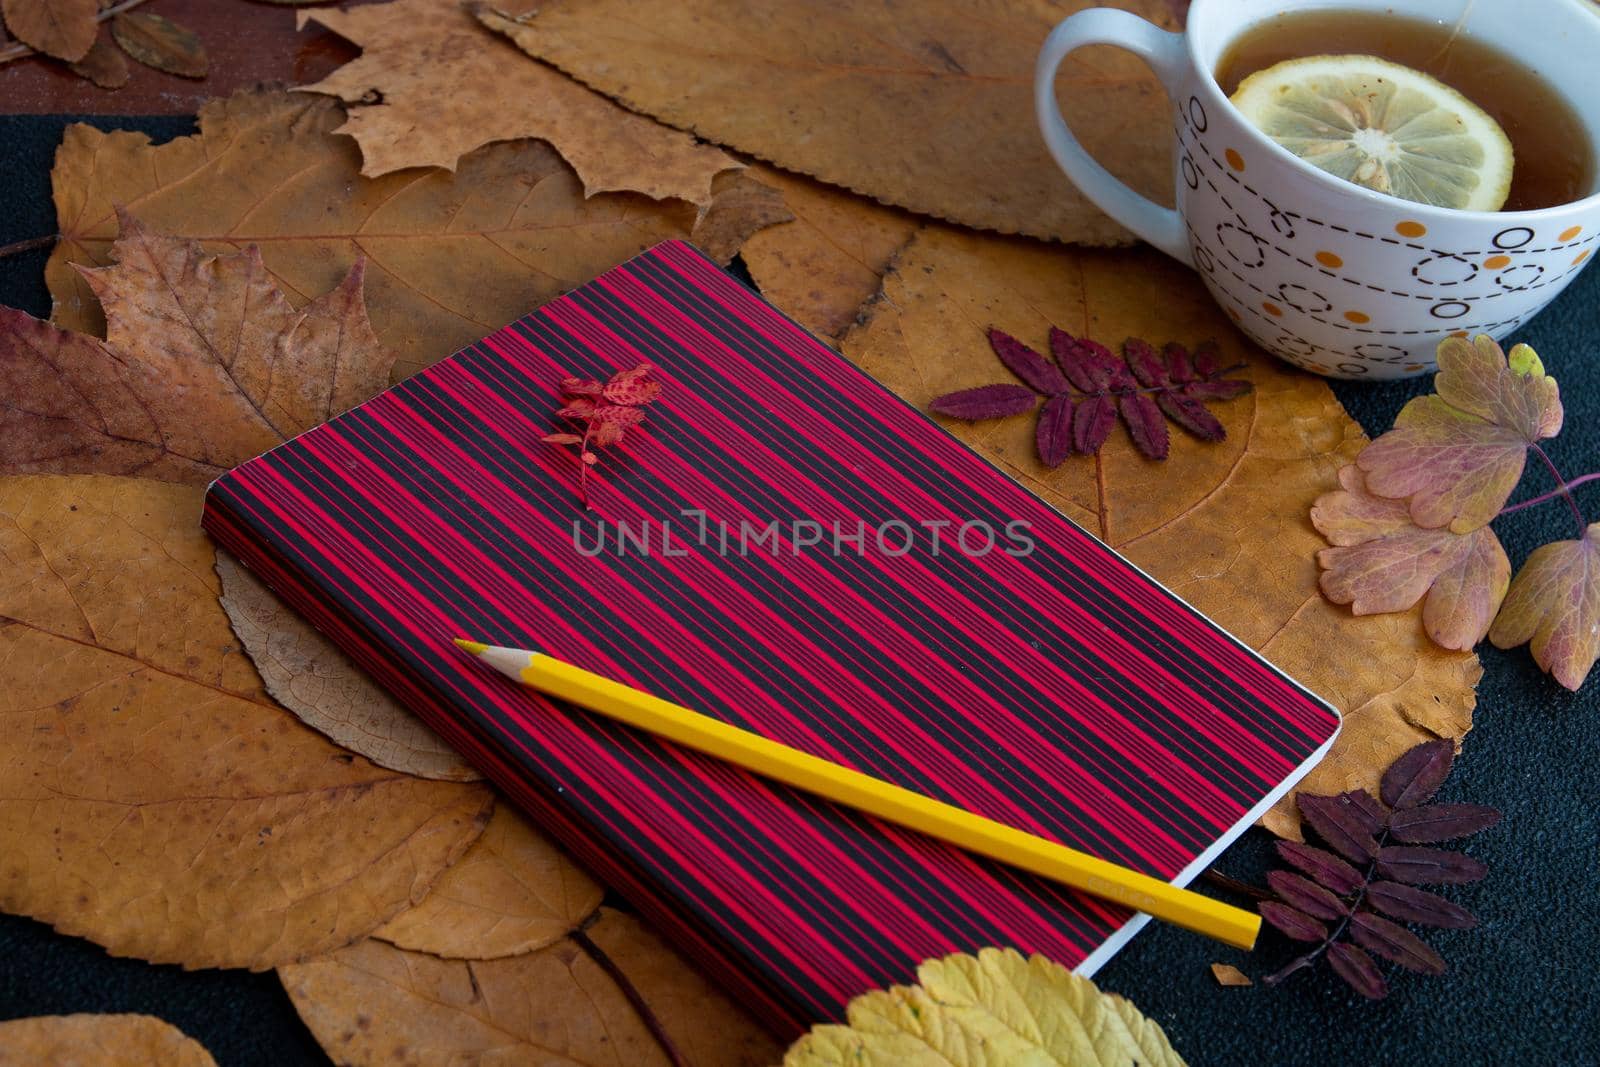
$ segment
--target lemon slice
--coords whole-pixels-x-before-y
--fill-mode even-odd
[[[1452,88],[1419,71],[1368,55],[1322,55],[1284,61],[1247,77],[1230,99],[1251,124],[1302,160],[1347,181],[1406,200],[1451,209],[1495,211],[1503,205],[1509,192],[1514,162],[1512,146],[1504,131],[1488,114]]]

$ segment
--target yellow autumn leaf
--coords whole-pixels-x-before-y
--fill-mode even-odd
[[[848,1005],[848,1025],[817,1025],[787,1052],[783,1067],[1008,1067],[1025,1063],[1031,1067],[1177,1067],[1184,1063],[1159,1026],[1121,997],[1101,992],[1093,983],[1038,955],[1025,958],[1015,950],[988,948],[974,956],[959,954],[925,962],[918,969],[919,984],[865,994]]]

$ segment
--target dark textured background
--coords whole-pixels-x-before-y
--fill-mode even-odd
[[[1280,988],[1219,989],[1206,969],[1212,961],[1232,962],[1258,978],[1294,955],[1283,939],[1269,932],[1249,957],[1157,922],[1099,973],[1100,985],[1129,997],[1166,1029],[1175,1047],[1193,1064],[1354,1064],[1600,1063],[1600,928],[1597,866],[1600,862],[1600,676],[1574,696],[1540,674],[1524,648],[1505,653],[1486,646],[1476,725],[1441,799],[1494,803],[1507,818],[1467,847],[1492,868],[1485,882],[1447,892],[1482,917],[1476,930],[1430,932],[1428,938],[1452,964],[1448,974],[1434,978],[1392,974],[1392,995],[1379,1005],[1362,1002],[1324,971],[1301,972]],[[144,1012],[164,1017],[207,1046],[222,1067],[327,1063],[272,975],[227,971],[194,972],[109,957],[100,948],[25,919],[0,915],[0,1019],[72,1012]],[[1549,450],[1568,478],[1600,468],[1600,273],[1589,269],[1551,308],[1513,338],[1533,345],[1562,385],[1567,427]],[[54,231],[48,173],[66,117],[0,115],[0,245]],[[1383,385],[1334,383],[1340,400],[1371,434],[1383,431],[1406,400],[1429,387],[1426,381]],[[1538,544],[1575,533],[1567,510],[1551,503],[1495,523],[1516,565]],[[50,309],[42,275],[46,249],[0,260],[0,301],[44,317]],[[1269,836],[1254,829],[1224,856],[1219,869],[1259,882],[1269,855]],[[188,118],[95,118],[102,128],[140,128],[160,140],[191,131]],[[1600,522],[1600,482],[1578,490],[1588,519]],[[1533,471],[1519,499],[1548,489],[1541,472]]]

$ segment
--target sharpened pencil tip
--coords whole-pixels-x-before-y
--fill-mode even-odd
[[[485,644],[458,637],[453,639],[455,645],[464,651],[474,656],[480,656],[491,647]]]

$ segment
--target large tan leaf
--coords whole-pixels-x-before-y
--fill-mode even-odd
[[[878,290],[883,272],[918,227],[917,220],[903,212],[816,182],[767,167],[753,167],[748,173],[766,185],[777,188],[796,219],[751,235],[740,252],[760,291],[802,325],[829,343],[835,343],[854,322],[859,310]]]
[[[656,198],[675,197],[699,204],[710,202],[712,176],[739,164],[722,151],[625,109],[549,67],[529,60],[475,19],[459,0],[395,0],[346,10],[330,8],[301,12],[298,24],[316,21],[362,47],[363,55],[305,90],[335,96],[351,105],[348,120],[338,131],[355,137],[363,153],[362,174],[375,177],[414,166],[436,166],[454,170],[460,157],[489,142],[534,137],[550,142],[580,176],[586,195],[625,189]],[[491,26],[505,18],[486,10],[482,17]]]
[[[230,556],[218,556],[216,569],[221,583],[221,603],[244,650],[257,667],[270,695],[295,715],[343,747],[362,755],[381,766],[424,777],[453,781],[472,781],[481,777],[453,748],[374,683],[357,665],[302,618],[286,607],[264,584]]]
[[[383,770],[335,747],[271,703],[234,641],[219,605],[213,550],[198,526],[202,491],[188,486],[87,475],[0,478],[0,782],[0,909],[30,915],[121,954],[192,966],[268,967],[349,944],[417,902],[480,833],[493,799],[485,787],[425,781]]]
[[[667,1055],[615,979],[580,942],[567,938],[542,951],[482,962],[447,960],[405,951],[371,939],[322,959],[280,968],[280,977],[303,1020],[335,1061],[360,1067],[548,1064],[566,1067],[668,1067]],[[661,1028],[692,1067],[761,1067],[777,1060],[778,1048],[749,1020],[655,940],[638,922],[617,913],[605,911],[588,934],[643,997]]]
[[[527,141],[497,143],[466,156],[454,175],[440,170],[402,172],[371,180],[359,176],[359,151],[353,141],[332,132],[342,123],[342,109],[329,98],[303,94],[243,92],[201,108],[199,134],[154,147],[143,134],[69,126],[52,174],[61,238],[46,269],[57,324],[91,334],[103,328],[98,306],[71,264],[104,264],[117,229],[115,205],[122,205],[156,231],[198,239],[210,251],[231,251],[256,243],[265,266],[294,305],[334,288],[359,258],[367,257],[366,299],[379,340],[399,354],[394,376],[403,377],[475,340],[663,239],[689,236],[697,223],[711,226],[723,206],[714,199],[707,220],[690,204],[619,193],[585,198],[578,178],[546,144]]]
[[[78,1014],[19,1019],[0,1023],[0,1067],[216,1067],[212,1056],[199,1044],[168,1023],[153,1016],[133,1014]]]
[[[0,0],[0,11],[11,34],[23,43],[44,54],[68,61],[82,60],[93,46],[98,30],[99,0]]]
[[[1226,361],[1245,361],[1253,395],[1213,406],[1229,436],[1217,445],[1175,435],[1171,459],[1159,464],[1143,459],[1120,431],[1097,457],[1075,457],[1053,471],[1038,463],[1031,418],[947,424],[963,440],[1342,711],[1345,725],[1332,753],[1303,783],[1310,792],[1327,794],[1360,787],[1375,790],[1382,770],[1403,750],[1437,736],[1462,737],[1470,726],[1480,668],[1474,655],[1440,651],[1425,637],[1418,612],[1356,618],[1319,595],[1315,557],[1323,543],[1307,518],[1312,501],[1332,487],[1366,440],[1324,382],[1268,357],[1235,331],[1193,274],[1153,251],[1100,252],[1069,250],[930,227],[914,238],[885,279],[882,297],[843,342],[844,353],[921,409],[934,397],[957,389],[1012,380],[988,347],[984,328],[992,325],[1042,349],[1050,325],[1112,344],[1134,335],[1156,343],[1219,338]],[[1277,834],[1297,834],[1298,817],[1288,797],[1263,820]]]
[[[783,1067],[1066,1067],[1182,1067],[1184,1061],[1171,1046],[1160,1026],[1120,996],[1102,993],[1093,983],[1038,955],[1026,959],[1014,950],[987,948],[974,955],[954,955],[924,962],[918,969],[919,984],[868,993],[854,999],[847,1008],[849,1025],[818,1025],[789,1050]]]
[[[363,302],[364,264],[358,259],[340,286],[298,311],[290,306],[266,272],[257,249],[221,256],[205,255],[194,242],[159,235],[124,213],[110,268],[80,271],[107,316],[107,342],[40,323],[10,308],[0,312],[0,473],[128,473],[200,484],[357,404],[386,386],[395,356],[374,337]]]
[[[577,0],[550,4],[505,31],[523,48],[638,111],[716,142],[889,203],[977,227],[1088,244],[1123,244],[1132,237],[1082,198],[1049,157],[1035,123],[1031,87],[1035,56],[1051,26],[1091,0],[929,0],[914,4],[757,0],[732,12],[716,0]],[[1166,98],[1149,70],[1130,53],[1095,47],[1073,56],[1065,65],[1058,85],[1067,116],[1090,151],[1147,195],[1171,198],[1171,135]],[[1172,29],[1177,23],[1166,0],[1123,0],[1118,5]]]
[[[501,802],[483,834],[420,903],[375,931],[375,935],[406,949],[449,958],[481,960],[516,955],[545,947],[574,930],[599,907],[604,890],[508,805]]]

